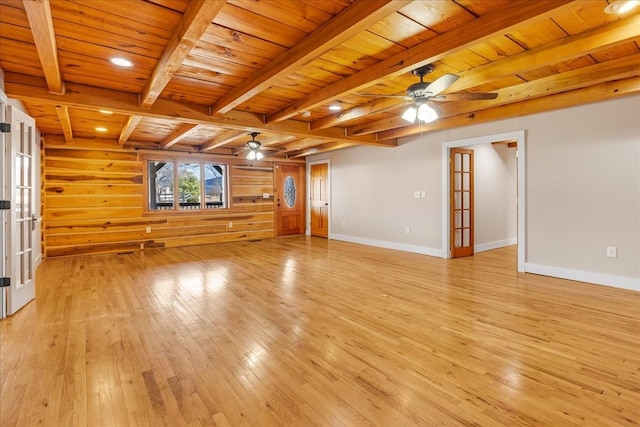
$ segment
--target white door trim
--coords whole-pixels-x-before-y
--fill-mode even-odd
[[[518,195],[517,218],[517,229],[518,263],[517,269],[520,273],[525,271],[526,253],[526,176],[525,172],[526,162],[526,145],[525,130],[511,132],[459,140],[449,141],[442,144],[442,232],[442,258],[450,258],[450,242],[449,238],[450,228],[450,217],[449,190],[450,184],[449,171],[449,149],[455,147],[462,147],[508,140],[517,140],[517,163],[518,167],[517,180]]]

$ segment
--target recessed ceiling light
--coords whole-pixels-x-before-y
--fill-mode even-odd
[[[103,127],[96,127],[95,130],[99,132],[107,132],[108,130],[107,128]]]
[[[109,110],[105,110],[103,109],[98,111],[101,113],[107,115],[112,115],[113,113],[113,112]]]
[[[610,4],[605,7],[604,11],[608,14],[624,14],[628,12],[636,7],[640,5],[640,0],[616,0]]]
[[[329,105],[329,110],[333,111],[337,111],[341,110],[341,106],[337,105],[331,105],[330,107]]]
[[[118,66],[123,67],[132,67],[134,64],[130,61],[124,58],[118,57],[112,57],[111,59],[110,57],[110,62]]]

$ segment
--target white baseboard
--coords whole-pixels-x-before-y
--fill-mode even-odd
[[[347,235],[335,234],[331,233],[330,239],[378,247],[414,253],[443,258],[442,249],[437,249],[415,245],[404,244],[395,242],[391,242],[379,240],[363,238]]]
[[[517,242],[517,238],[513,237],[508,239],[497,241],[479,244],[474,245],[474,253],[486,251],[495,249],[507,246],[515,245]]]
[[[637,291],[640,291],[640,279],[589,272],[558,267],[543,265],[529,263],[525,263],[525,272],[560,278],[613,287]]]

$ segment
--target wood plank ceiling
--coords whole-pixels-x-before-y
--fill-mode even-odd
[[[241,156],[250,132],[257,132],[269,159],[303,159],[308,155],[363,144],[394,146],[402,136],[544,111],[635,93],[640,90],[640,7],[624,15],[606,14],[607,0],[570,1],[566,0],[205,0],[0,0],[0,60],[7,96],[22,100],[46,138],[69,144],[95,143]],[[432,123],[409,124],[400,117],[409,104],[405,99],[367,96],[363,94],[404,95],[408,86],[418,80],[410,71],[431,62],[436,69],[424,79],[430,82],[449,72],[461,77],[443,93],[497,92],[495,100],[436,102],[441,117]],[[133,61],[133,67],[119,68],[108,61],[115,56]],[[339,112],[330,111],[332,104],[342,107]]]

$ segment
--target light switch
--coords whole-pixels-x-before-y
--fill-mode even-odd
[[[419,199],[420,197],[420,191],[414,191],[414,198]]]

